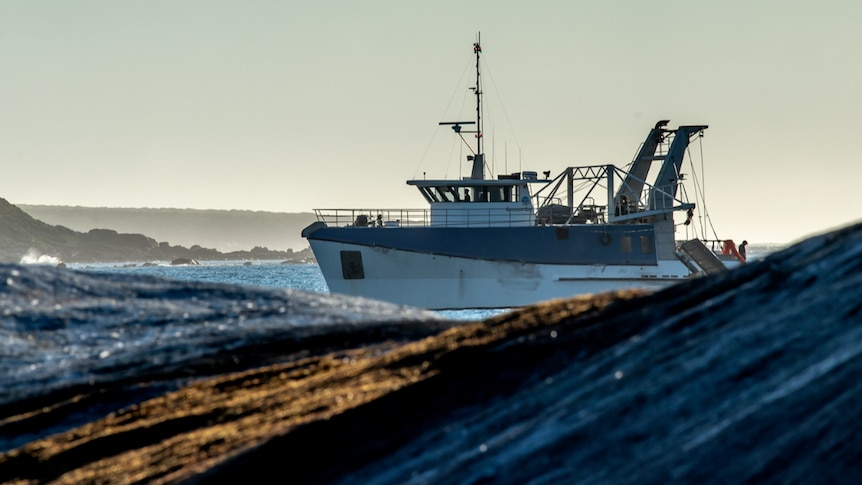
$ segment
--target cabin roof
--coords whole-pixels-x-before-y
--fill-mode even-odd
[[[423,179],[419,180],[408,180],[406,184],[421,187],[432,187],[443,186],[464,187],[487,186],[499,186],[504,185],[511,186],[522,185],[530,183],[542,183],[546,184],[552,181],[550,180],[514,179],[448,179],[430,180]]]

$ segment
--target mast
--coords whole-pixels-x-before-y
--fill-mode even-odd
[[[439,125],[451,125],[451,127],[461,138],[473,154],[467,157],[468,161],[473,161],[470,179],[479,180],[484,179],[484,164],[483,141],[481,119],[481,99],[480,56],[481,52],[480,37],[480,32],[477,36],[477,40],[473,45],[474,53],[476,57],[476,82],[475,86],[468,88],[474,91],[476,98],[476,121],[464,121],[440,122]],[[477,140],[477,148],[475,152],[467,141],[463,138],[463,133],[474,133]],[[461,125],[471,125],[476,124],[476,131],[471,131],[463,130]]]
[[[473,163],[471,173],[471,178],[480,180],[484,178],[484,162],[483,141],[483,137],[481,119],[481,99],[482,93],[481,89],[480,66],[481,43],[480,45],[481,34],[477,33],[477,40],[474,44],[474,51],[476,58],[476,85],[472,88],[476,97],[476,125],[477,151],[473,158]]]
[[[476,97],[476,119],[477,131],[476,135],[477,139],[477,154],[484,154],[482,147],[483,145],[482,133],[481,112],[481,94],[482,96],[480,77],[480,60],[481,48],[480,41],[481,35],[480,32],[477,36],[477,42],[474,43],[474,52],[476,56],[476,84],[473,89]]]

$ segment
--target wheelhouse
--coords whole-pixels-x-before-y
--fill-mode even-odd
[[[406,183],[416,186],[431,208],[430,226],[438,226],[490,227],[495,226],[529,226],[535,224],[535,213],[529,183],[538,181],[534,171],[507,175],[501,175],[496,179],[483,179],[465,178],[461,180],[411,180]]]

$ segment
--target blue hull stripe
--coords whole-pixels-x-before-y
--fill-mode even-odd
[[[593,226],[589,225],[575,226],[497,227],[481,228],[417,227],[394,228],[388,227],[323,227],[306,236],[310,240],[318,240],[431,254],[485,260],[509,261],[542,264],[657,265],[653,225],[635,225]]]

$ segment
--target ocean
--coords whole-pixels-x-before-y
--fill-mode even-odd
[[[197,266],[122,264],[69,265],[64,269],[45,264],[19,265],[0,263],[0,454],[38,438],[70,429],[117,410],[225,370],[236,371],[265,365],[281,359],[292,348],[305,349],[309,340],[329,339],[360,326],[385,327],[382,335],[398,340],[436,334],[454,323],[433,312],[376,301],[329,294],[316,264],[284,265],[274,261],[256,261],[252,266],[241,263],[208,263]],[[27,409],[68,409],[71,403],[74,411],[61,411],[61,418],[31,423]]]
[[[331,295],[317,264],[284,264],[280,261],[207,261],[195,266],[173,266],[166,262],[130,263],[67,264],[68,272],[47,264],[19,265],[0,264],[0,415],[11,415],[21,406],[36,406],[43,398],[126,382],[135,383],[145,375],[153,384],[145,388],[135,384],[111,399],[103,397],[86,413],[70,415],[67,420],[47,426],[36,434],[0,420],[0,454],[48,433],[63,431],[142,398],[141,393],[158,394],[206,374],[204,369],[215,355],[221,358],[235,350],[248,358],[247,348],[264,349],[301,340],[311,333],[323,334],[338,324],[354,325],[369,322],[391,322],[412,327],[418,323],[479,320],[508,311],[498,310],[428,311],[381,302]],[[752,248],[750,255],[752,260],[765,254]],[[251,352],[265,361],[266,351]],[[400,335],[413,331],[405,326]],[[250,364],[238,361],[238,368]]]
[[[750,249],[752,263],[713,277],[695,279],[644,298],[618,301],[594,314],[598,299],[530,309],[480,329],[468,327],[440,333],[458,324],[432,312],[328,293],[316,265],[287,265],[277,261],[213,263],[184,267],[133,264],[72,265],[72,271],[48,265],[0,265],[0,482],[29,479],[41,483],[99,469],[113,477],[132,476],[151,463],[150,480],[179,468],[204,481],[262,481],[289,468],[290,477],[324,477],[340,483],[624,483],[759,483],[860,483],[862,447],[858,417],[862,411],[862,224],[810,239],[764,258]],[[227,443],[247,444],[261,425],[272,439],[243,451],[241,460]],[[399,390],[353,405],[350,400],[377,387]],[[283,417],[298,405],[304,425]],[[204,476],[195,466],[214,463]]]
[[[317,264],[285,264],[277,260],[256,260],[247,262],[241,261],[203,261],[197,266],[182,265],[172,266],[169,262],[143,263],[109,263],[87,264],[69,264],[67,268],[84,271],[102,273],[146,275],[189,281],[235,284],[281,289],[293,289],[317,293],[329,293],[328,287]],[[480,320],[507,310],[472,310],[442,311],[436,312],[445,318],[460,320]]]
[[[141,263],[68,264],[68,268],[89,272],[145,275],[163,277],[180,280],[245,285],[282,289],[293,289],[317,293],[328,293],[328,287],[317,264],[285,264],[277,260],[257,260],[253,261],[202,261],[199,266],[178,265],[173,267],[169,262]],[[480,320],[507,311],[505,310],[457,310],[436,312],[445,318],[460,320]],[[782,245],[749,245],[748,259],[754,261],[782,248]]]

